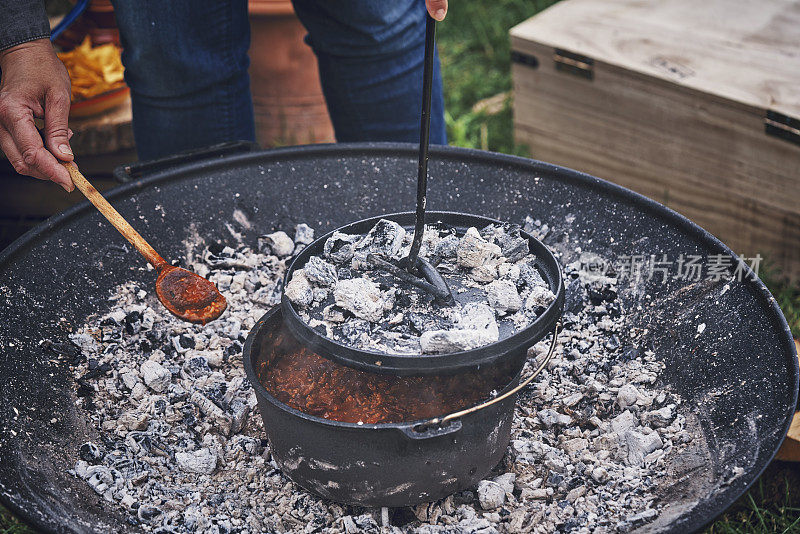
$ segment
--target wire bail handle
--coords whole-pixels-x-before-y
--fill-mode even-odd
[[[544,359],[530,375],[514,388],[499,396],[482,403],[460,411],[451,413],[445,416],[438,418],[434,418],[423,422],[415,426],[435,426],[464,416],[478,411],[500,402],[517,393],[528,385],[541,373],[551,360],[557,344],[558,335],[561,328],[560,320],[555,326],[553,331],[551,343],[547,354]]]

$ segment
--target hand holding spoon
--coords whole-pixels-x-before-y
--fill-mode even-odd
[[[157,271],[156,292],[158,298],[168,311],[183,320],[195,323],[205,324],[216,319],[223,313],[227,306],[226,300],[212,283],[200,276],[185,269],[170,265],[140,235],[108,202],[88,181],[73,162],[63,163],[75,185],[86,197],[131,244],[138,250]]]

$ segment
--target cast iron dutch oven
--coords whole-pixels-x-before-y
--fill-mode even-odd
[[[275,307],[261,318],[248,336],[243,352],[245,371],[255,390],[273,456],[285,474],[303,487],[325,498],[354,505],[401,507],[436,500],[476,484],[500,461],[508,445],[516,395],[514,389],[520,381],[520,370],[513,374],[513,379],[498,395],[510,394],[492,404],[448,421],[420,421],[386,424],[359,424],[334,421],[305,414],[279,401],[263,387],[259,370],[264,371],[275,345],[290,343],[299,349],[301,345],[292,338],[288,328],[284,330],[280,307]]]

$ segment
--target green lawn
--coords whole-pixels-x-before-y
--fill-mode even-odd
[[[511,100],[508,96],[511,89],[510,68],[510,46],[508,31],[511,27],[553,4],[554,0],[497,0],[489,2],[476,0],[462,0],[453,3],[444,23],[438,25],[438,45],[442,62],[446,107],[446,115],[449,142],[453,145],[527,156],[528,150],[514,142]],[[500,112],[473,109],[480,102],[494,96],[498,96]]]
[[[525,148],[514,144],[510,94],[511,90],[508,29],[555,2],[548,0],[460,0],[453,3],[446,21],[438,27],[438,40],[445,83],[448,135],[451,144],[527,156]],[[800,533],[800,471],[796,465],[776,462],[765,473],[750,492],[736,503],[726,514],[709,528],[707,532],[716,534],[773,533]],[[800,287],[784,282],[775,272],[768,272],[764,277],[783,310],[796,336],[800,335]],[[32,532],[0,508],[0,534],[28,534]],[[478,103],[501,94],[491,102],[490,110],[474,109]]]
[[[0,506],[0,534],[34,534],[33,530],[27,527],[8,512],[4,507]]]
[[[776,299],[784,314],[795,338],[800,338],[800,285],[796,284],[791,284],[768,268],[766,272],[761,277],[768,287]]]

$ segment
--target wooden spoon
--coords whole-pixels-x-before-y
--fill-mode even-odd
[[[216,319],[223,313],[227,306],[226,300],[213,284],[204,278],[185,269],[170,265],[141,236],[109,203],[88,181],[71,161],[62,164],[67,169],[74,184],[86,197],[131,244],[138,250],[157,271],[156,294],[163,305],[174,315],[189,322],[205,324]]]

